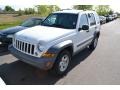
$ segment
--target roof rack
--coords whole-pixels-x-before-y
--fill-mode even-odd
[[[74,10],[72,9],[68,9],[70,8],[66,9],[62,9],[59,11],[68,10]]]
[[[85,11],[83,10],[71,9],[67,8],[69,9],[62,9],[59,11],[70,10],[81,11]]]

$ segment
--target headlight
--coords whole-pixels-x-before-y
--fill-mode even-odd
[[[38,45],[38,49],[41,53],[42,51],[42,55],[40,56],[48,58],[52,58],[57,54],[48,52],[45,50],[47,47],[46,45],[46,47],[43,45],[39,43]]]
[[[39,43],[38,46],[38,50],[41,52],[43,52],[45,48],[44,46]]]
[[[7,35],[7,38],[13,38],[14,35],[12,33],[11,35]]]

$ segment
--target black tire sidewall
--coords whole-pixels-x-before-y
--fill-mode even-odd
[[[67,73],[68,68],[70,64],[71,59],[71,55],[69,51],[67,50],[65,50],[61,52],[58,56],[53,67],[54,74],[57,75],[63,75]],[[64,55],[68,55],[69,59],[69,61],[67,69],[64,71],[63,72],[61,71],[60,70],[59,66],[61,59]]]
[[[98,45],[94,46],[95,39],[97,39],[97,44],[98,42],[98,37],[95,37],[92,42],[91,45],[89,45],[90,50],[94,50],[97,46]]]

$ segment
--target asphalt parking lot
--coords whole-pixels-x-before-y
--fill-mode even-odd
[[[16,85],[20,84],[21,85],[26,84],[51,85],[55,84],[64,85],[68,84],[73,85],[71,84],[84,85],[91,85],[95,84],[99,85],[100,84],[104,85],[108,84],[113,85],[117,84],[118,86],[120,83],[120,19],[118,19],[111,22],[105,24],[101,26],[101,34],[97,48],[92,52],[87,49],[87,48],[75,56],[73,58],[68,74],[63,77],[55,77],[48,71],[43,71],[29,65],[20,61],[14,57],[2,46],[0,46],[0,75],[6,83],[7,84],[11,85],[12,84]]]

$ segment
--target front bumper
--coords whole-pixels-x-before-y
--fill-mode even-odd
[[[11,45],[10,45],[8,49],[9,49],[12,54],[17,58],[24,62],[36,67],[41,69],[46,70],[51,69],[54,63],[56,58],[55,57],[53,58],[49,58],[39,57],[41,58],[37,57],[31,56],[21,52],[17,50]]]

